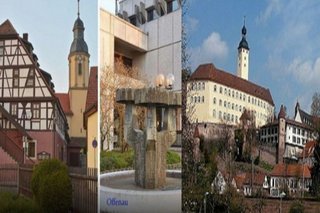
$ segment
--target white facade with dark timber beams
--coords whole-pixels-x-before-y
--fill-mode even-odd
[[[66,118],[59,101],[55,96],[50,74],[41,69],[37,57],[34,53],[32,44],[28,40],[28,35],[24,34],[21,38],[8,19],[0,27],[0,130],[1,134],[0,139],[0,144],[2,151],[6,152],[17,162],[27,162],[31,160],[34,162],[46,158],[58,158],[62,160],[66,160],[66,144],[68,140],[68,136],[67,131],[68,127]]]

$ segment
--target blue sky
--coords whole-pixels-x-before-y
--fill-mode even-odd
[[[278,112],[281,104],[286,105],[289,116],[293,117],[295,102],[299,101],[302,108],[309,112],[313,93],[320,90],[320,18],[320,1],[316,0],[303,1],[299,0],[284,1],[278,0],[263,0],[259,1],[237,0],[220,1],[216,0],[189,0],[185,22],[188,33],[188,50],[191,55],[190,61],[193,71],[199,64],[212,62],[217,67],[234,74],[236,73],[236,66],[237,48],[241,38],[241,29],[243,25],[243,17],[246,16],[247,39],[250,49],[249,80],[270,89]]]
[[[7,19],[9,19],[19,34],[29,33],[29,40],[33,45],[35,54],[37,54],[41,68],[52,74],[56,92],[67,92],[68,88],[68,55],[73,38],[73,34],[72,30],[74,22],[77,17],[77,0],[53,0],[55,1],[33,0],[24,1],[18,0],[12,0],[8,1],[2,1],[0,17],[1,24]],[[80,0],[80,17],[83,21],[85,26],[85,39],[88,45],[90,56],[90,66],[96,66],[98,62],[97,50],[98,46],[98,3],[94,0]]]
[[[114,14],[115,8],[115,0],[100,0],[100,7]]]

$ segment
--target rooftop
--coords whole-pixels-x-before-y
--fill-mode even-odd
[[[207,80],[215,82],[224,85],[228,87],[233,88],[259,98],[267,102],[273,106],[274,106],[274,103],[270,92],[269,89],[267,89],[251,82],[236,76],[232,74],[222,70],[218,69],[212,64],[208,64],[203,64],[198,67],[193,73],[190,78],[190,81],[197,80]]]

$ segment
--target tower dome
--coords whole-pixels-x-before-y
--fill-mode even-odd
[[[78,16],[74,24],[73,28],[74,38],[70,48],[70,54],[74,53],[75,52],[83,52],[88,54],[88,47],[84,39],[84,30],[85,30],[83,21],[80,19],[80,15],[79,8],[78,9]],[[78,2],[79,4],[79,1]]]

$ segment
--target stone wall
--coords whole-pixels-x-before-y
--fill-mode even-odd
[[[262,210],[262,213],[271,213],[269,212],[275,213],[279,212],[280,208],[280,200],[279,198],[275,199],[269,198],[268,199],[264,199],[265,205]],[[316,213],[320,212],[320,202],[318,201],[308,200],[304,200],[303,203],[305,209],[304,213]],[[246,198],[247,203],[250,208],[249,212],[258,212],[258,210],[255,205],[259,200],[256,198]],[[294,201],[295,200],[283,200],[282,203],[282,212],[284,213],[288,213],[290,209],[290,207]]]

